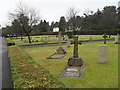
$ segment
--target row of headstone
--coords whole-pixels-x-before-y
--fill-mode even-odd
[[[25,38],[24,41],[26,43],[30,42],[29,41],[28,38]]]
[[[46,43],[48,43],[50,41],[50,37],[40,37],[40,41]]]
[[[59,39],[55,37],[40,37],[40,41],[42,42],[47,41],[55,41]]]
[[[32,37],[31,40],[31,42],[36,42],[36,40],[37,42],[36,37]],[[28,38],[25,38],[24,41],[26,43],[30,42],[29,41]]]
[[[59,39],[55,37],[54,37],[40,37],[40,41],[43,42],[48,43],[46,42],[55,41]],[[31,42],[37,42],[38,40],[37,41],[36,37],[32,37],[31,40]],[[26,38],[25,37],[24,42],[28,43],[26,42],[29,42],[28,38]]]
[[[84,35],[81,35],[80,39],[81,37],[81,39],[85,39]],[[92,35],[91,36],[90,34],[89,39],[92,40]]]
[[[31,40],[31,42],[36,42],[36,40],[37,42],[36,37],[32,37]]]
[[[58,40],[58,37],[51,37],[51,41],[55,41]]]

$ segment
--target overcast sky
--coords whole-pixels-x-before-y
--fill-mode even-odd
[[[96,0],[0,0],[0,25],[4,26],[8,24],[9,20],[8,19],[8,14],[9,12],[13,12],[16,8],[16,5],[20,2],[24,3],[29,6],[35,8],[35,9],[40,11],[40,15],[42,16],[42,19],[46,19],[45,20],[50,22],[51,23],[53,21],[59,21],[59,18],[62,16],[66,16],[66,13],[69,8],[72,7],[76,8],[79,12],[80,17],[84,12],[88,10],[93,10],[95,13],[99,7],[100,10],[102,10],[104,6],[110,6],[114,5],[114,6],[118,7],[118,4],[119,0],[98,0],[100,1]]]

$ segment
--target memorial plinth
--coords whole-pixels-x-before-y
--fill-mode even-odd
[[[55,53],[58,54],[65,54],[66,52],[62,47],[58,47],[58,48]]]

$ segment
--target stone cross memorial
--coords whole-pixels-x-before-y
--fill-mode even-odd
[[[74,46],[73,57],[69,58],[68,61],[68,65],[71,66],[82,66],[83,64],[83,63],[82,59],[78,57],[78,36],[75,35],[74,38]]]
[[[58,59],[62,58],[66,55],[66,51],[64,50],[62,46],[62,42],[61,37],[62,39],[61,34],[61,32],[59,32],[59,45],[57,49],[54,54],[53,54],[46,58],[49,59]]]
[[[78,57],[78,36],[74,35],[74,48],[73,57],[72,57],[68,59],[68,63],[61,75],[60,77],[64,77],[75,78],[82,78],[84,75],[84,67],[82,59]]]
[[[106,44],[106,40],[107,36],[105,33],[103,37],[104,39],[104,44]]]
[[[84,76],[84,65],[82,60],[83,59],[79,57],[78,54],[78,39],[77,32],[75,32],[79,30],[74,30],[74,38],[73,36],[74,41],[74,45],[73,56],[69,58],[66,66],[61,75],[61,77],[67,77],[76,78],[80,78]],[[79,28],[77,29],[82,29],[80,28]]]
[[[59,30],[59,46],[57,50],[56,51],[57,54],[65,54],[66,52],[62,47],[62,41],[61,32]]]

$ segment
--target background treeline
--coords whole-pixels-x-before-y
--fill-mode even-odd
[[[101,12],[98,8],[97,12],[89,11],[85,12],[83,15],[83,16],[76,15],[73,17],[65,18],[65,16],[61,16],[59,22],[54,22],[54,20],[51,24],[45,20],[42,20],[36,17],[38,13],[32,12],[30,12],[32,17],[32,21],[24,12],[17,13],[11,14],[14,18],[15,19],[12,19],[11,25],[7,26],[2,28],[2,35],[5,36],[9,35],[12,36],[19,36],[28,35],[26,36],[34,35],[53,34],[57,34],[53,32],[53,28],[58,27],[59,27],[60,30],[64,32],[67,32],[73,29],[71,27],[73,22],[75,22],[75,26],[80,27],[81,29],[81,31],[78,31],[77,34],[84,34],[82,35],[91,34],[96,34],[98,35],[106,33],[106,34],[113,35],[119,33],[120,33],[120,23],[119,19],[120,15],[120,7],[116,8],[115,6],[105,6]],[[73,12],[74,14],[74,11]]]

